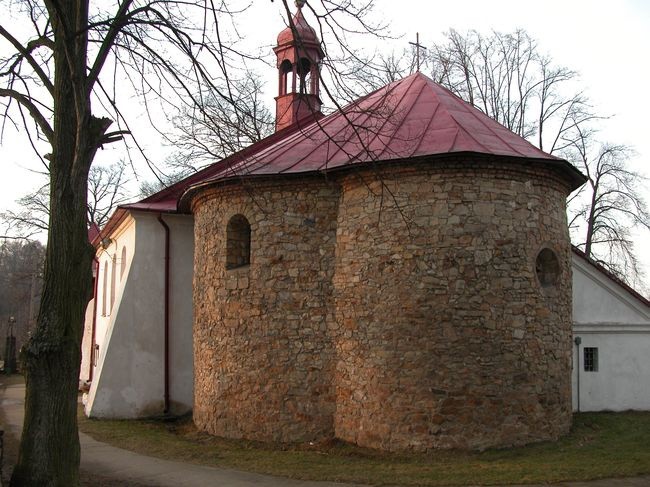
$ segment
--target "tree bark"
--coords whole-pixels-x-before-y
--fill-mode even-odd
[[[598,195],[598,185],[599,177],[597,174],[595,183],[588,172],[589,177],[589,181],[592,191],[587,221],[587,227],[585,243],[585,249],[584,251],[587,257],[592,257],[592,246],[595,223],[595,214]]]
[[[62,143],[54,152],[54,163],[50,165],[52,190],[49,230],[44,277],[44,286],[37,324],[37,330],[24,349],[22,355],[26,380],[25,417],[18,461],[10,485],[77,486],[80,455],[76,416],[80,352],[84,311],[90,296],[92,251],[87,239],[86,216],[86,184],[83,178],[71,175],[72,164],[63,162],[70,156],[65,154],[75,148],[75,136],[56,137]],[[73,128],[68,134],[77,133]]]
[[[54,130],[50,163],[50,216],[44,275],[44,285],[35,334],[21,352],[26,381],[25,416],[18,461],[11,479],[11,486],[37,485],[73,487],[79,485],[80,450],[77,426],[77,394],[84,312],[91,293],[91,262],[93,253],[87,237],[87,176],[99,141],[108,124],[91,117],[89,96],[86,92],[87,33],[83,27],[87,24],[87,0],[65,0],[52,4],[46,1],[55,34],[54,57]]]

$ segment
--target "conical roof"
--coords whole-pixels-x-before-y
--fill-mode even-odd
[[[574,177],[576,186],[582,182],[580,173],[567,162],[544,152],[422,74],[416,73],[376,91],[339,111],[274,140],[264,141],[250,147],[250,151],[232,156],[203,181],[242,177],[322,171],[373,162],[381,162],[457,153],[472,153],[528,159],[562,165]]]
[[[177,211],[180,200],[202,187],[231,179],[322,172],[375,163],[401,162],[405,160],[422,161],[435,157],[456,154],[478,154],[495,156],[532,164],[550,165],[563,174],[574,190],[585,182],[584,176],[567,161],[545,153],[518,135],[510,131],[446,89],[419,72],[386,86],[326,117],[303,124],[299,123],[280,131],[154,195],[124,208],[154,211]]]
[[[297,12],[294,15],[292,20],[297,34],[297,39],[294,38],[294,32],[290,25],[281,31],[277,39],[277,45],[281,46],[285,44],[293,43],[296,39],[298,44],[303,43],[307,44],[309,43],[320,44],[320,41],[315,31],[307,22],[302,13],[302,9],[298,8]]]

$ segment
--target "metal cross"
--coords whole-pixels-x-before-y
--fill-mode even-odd
[[[426,50],[426,47],[422,46],[419,41],[419,33],[420,32],[416,33],[416,41],[415,43],[411,42],[408,43],[416,47],[416,54],[417,70],[419,73],[420,69],[420,49],[422,49]]]

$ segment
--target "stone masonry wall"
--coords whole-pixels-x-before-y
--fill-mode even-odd
[[[552,173],[496,164],[478,163],[458,165],[450,164],[381,171],[381,178],[351,174],[342,181],[342,195],[338,213],[335,285],[336,323],[333,338],[336,348],[336,401],[335,436],[365,446],[389,450],[443,448],[487,448],[556,438],[569,430],[571,415],[570,392],[571,349],[571,301],[570,248],[564,206],[568,190]],[[535,260],[542,247],[552,248],[560,262],[560,279],[555,287],[542,288],[536,276]]]
[[[439,162],[344,173],[325,179],[280,179],[204,190],[195,200],[194,334],[195,392],[194,421],[199,428],[219,436],[283,442],[308,441],[335,437],[365,446],[389,450],[505,446],[556,438],[570,427],[571,315],[570,249],[564,206],[568,188],[555,172],[483,159]],[[245,215],[251,227],[250,266],[226,270],[226,226],[232,215]],[[542,287],[536,269],[536,258],[543,248],[551,249],[559,261],[557,282]],[[552,281],[552,268],[542,279]]]
[[[334,269],[335,227],[339,189],[322,181],[303,181],[279,181],[270,186],[259,183],[209,190],[194,202],[195,227],[194,302],[195,310],[194,343],[195,381],[194,421],[200,429],[219,436],[281,442],[307,441],[332,436],[334,400],[331,385],[331,357],[333,348],[328,337],[328,322],[334,319],[331,282]],[[251,234],[250,265],[232,269],[226,269],[226,226],[231,217],[240,214],[249,221]]]

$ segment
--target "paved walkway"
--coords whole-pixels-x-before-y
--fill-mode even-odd
[[[94,474],[126,482],[136,482],[141,485],[165,487],[208,487],[212,486],[237,487],[355,487],[350,484],[328,482],[300,481],[257,474],[228,469],[214,468],[163,460],[145,456],[118,448],[96,441],[80,432],[81,452],[81,469]],[[25,388],[23,384],[7,386],[4,390],[0,389],[0,405],[6,422],[4,426],[5,432],[19,438],[22,426]],[[585,482],[567,482],[555,485],[566,487],[650,487],[650,475],[641,478],[613,479]]]
[[[81,469],[103,477],[146,485],[164,487],[208,487],[212,486],[245,487],[285,487],[354,487],[350,484],[343,484],[331,482],[322,482],[300,481],[228,469],[215,468],[170,461],[149,457],[108,445],[94,440],[86,434],[80,433],[81,453]],[[25,385],[8,385],[4,391],[0,390],[0,403],[6,423],[4,427],[6,433],[18,438],[21,434],[24,411]]]

